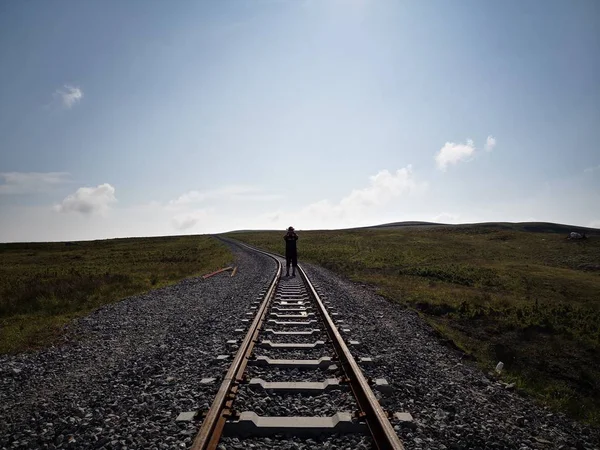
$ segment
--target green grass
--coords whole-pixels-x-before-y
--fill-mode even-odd
[[[504,361],[507,380],[514,380],[522,390],[577,418],[600,426],[600,235],[576,242],[567,240],[565,233],[537,232],[551,228],[534,225],[487,224],[461,227],[404,227],[333,231],[302,232],[298,245],[300,261],[312,261],[356,281],[372,284],[388,299],[416,310],[444,336],[457,346],[477,359],[486,370],[491,370],[498,361]],[[283,252],[283,232],[242,232],[229,236],[272,251]]]
[[[232,255],[220,241],[208,236],[171,237],[119,239],[71,243],[38,243],[0,244],[0,353],[10,353],[42,347],[53,342],[67,323],[74,318],[83,315],[100,306],[129,296],[174,283],[186,277],[205,273],[222,267],[231,262]]]

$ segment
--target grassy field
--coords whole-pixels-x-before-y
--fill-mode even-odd
[[[71,243],[44,243],[0,244],[0,353],[8,353],[37,348],[49,344],[60,335],[60,331],[67,322],[100,306],[129,296],[173,283],[189,276],[205,273],[227,265],[232,257],[227,248],[217,240],[208,236],[187,236],[179,237],[119,239]]]
[[[565,229],[550,226],[491,224],[459,227],[398,227],[335,231],[300,232],[299,260],[314,262],[355,280],[373,285],[388,299],[419,311],[443,336],[472,356],[489,371],[499,361],[505,362],[505,379],[516,383],[518,388],[577,418],[600,425],[600,235],[579,241],[568,241]],[[283,232],[233,232],[229,236],[272,251],[283,252]]]

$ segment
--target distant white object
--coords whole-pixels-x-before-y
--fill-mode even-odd
[[[499,362],[496,367],[495,369],[498,374],[500,374],[502,371],[504,366],[503,362]]]
[[[582,239],[583,237],[583,235],[579,233],[575,232],[570,232],[569,237],[569,239]]]

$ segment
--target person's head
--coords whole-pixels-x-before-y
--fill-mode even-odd
[[[294,228],[291,226],[290,226],[287,231],[289,232],[287,233],[292,233],[294,232]]]

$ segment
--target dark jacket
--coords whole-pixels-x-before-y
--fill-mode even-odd
[[[297,256],[297,251],[296,242],[298,239],[298,235],[294,232],[289,232],[284,236],[284,240],[286,241],[286,257],[293,257]]]

